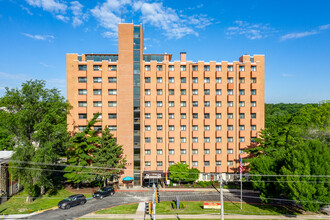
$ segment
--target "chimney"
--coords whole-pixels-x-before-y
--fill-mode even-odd
[[[186,52],[180,52],[180,61],[182,62],[186,62]]]

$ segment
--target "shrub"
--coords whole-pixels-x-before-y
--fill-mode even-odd
[[[171,204],[171,205],[173,209],[177,209],[177,206],[176,201],[172,201]],[[184,209],[186,206],[183,202],[179,202],[179,209]]]

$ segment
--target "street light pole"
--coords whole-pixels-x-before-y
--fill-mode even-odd
[[[221,220],[224,220],[224,210],[223,195],[223,185],[222,174],[220,171],[220,195],[221,211]],[[221,167],[220,168],[221,170]]]

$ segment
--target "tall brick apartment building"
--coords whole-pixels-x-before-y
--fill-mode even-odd
[[[82,130],[95,113],[100,112],[102,120],[93,129],[101,129],[107,125],[116,137],[119,144],[123,145],[127,160],[126,170],[124,176],[132,176],[136,185],[143,184],[140,182],[165,177],[160,173],[166,173],[170,165],[179,162],[187,163],[191,167],[198,168],[202,173],[201,178],[208,179],[217,172],[217,167],[221,166],[221,171],[225,173],[238,172],[240,154],[247,156],[242,150],[250,146],[260,129],[264,128],[264,55],[242,55],[238,61],[229,62],[225,61],[195,62],[186,60],[186,53],[180,53],[180,61],[171,61],[172,55],[168,54],[143,54],[144,37],[142,25],[124,24],[119,24],[118,39],[118,54],[67,54],[67,99],[73,107],[68,118],[68,131]]]

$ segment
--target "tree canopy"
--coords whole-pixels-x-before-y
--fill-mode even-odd
[[[175,163],[175,164],[170,166],[169,169],[169,179],[175,182],[180,182],[178,183],[185,182],[193,182],[197,180],[199,176],[200,171],[198,169],[194,168],[190,169],[188,164],[182,163]]]

